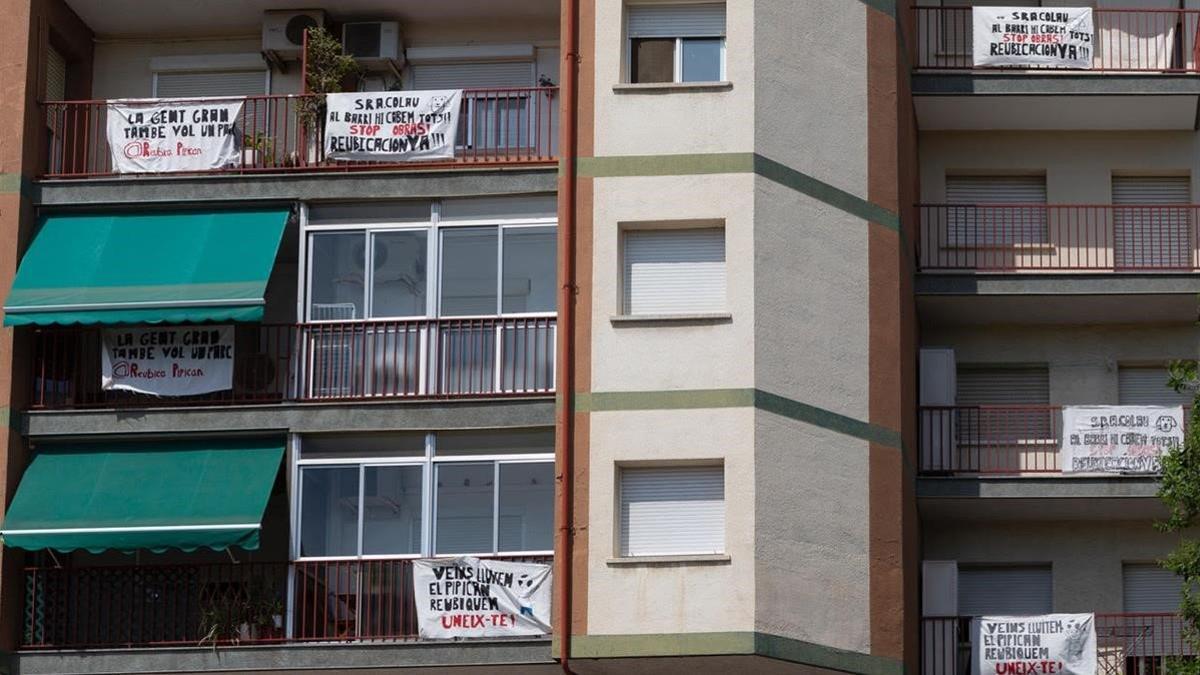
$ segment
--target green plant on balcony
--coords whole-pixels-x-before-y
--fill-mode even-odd
[[[310,131],[319,129],[324,120],[326,108],[324,94],[343,92],[346,81],[359,73],[360,67],[353,57],[345,54],[339,41],[322,27],[308,29],[305,79],[307,96],[300,98],[298,104],[298,116],[304,127]]]
[[[1183,447],[1162,455],[1162,480],[1158,495],[1170,512],[1168,518],[1155,524],[1159,531],[1182,534],[1180,543],[1160,564],[1180,576],[1181,582],[1181,601],[1179,610],[1183,626],[1183,640],[1193,653],[1200,652],[1200,540],[1187,536],[1186,532],[1200,524],[1200,393],[1200,372],[1195,361],[1178,361],[1171,364],[1169,386],[1181,393],[1192,393],[1195,399],[1185,431]],[[1200,675],[1200,662],[1193,657],[1179,657],[1166,658],[1165,672],[1174,675]]]
[[[267,134],[263,132],[258,132],[252,135],[248,134],[244,135],[242,145],[243,151],[250,151],[256,154],[257,162],[246,161],[247,164],[263,166],[270,166],[276,164],[275,147],[274,140]]]

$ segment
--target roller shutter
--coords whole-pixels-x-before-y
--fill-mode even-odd
[[[1117,268],[1150,269],[1190,268],[1194,249],[1193,222],[1194,217],[1190,208],[1185,208],[1190,202],[1190,178],[1186,176],[1114,176],[1112,182],[1112,201],[1114,205],[1114,234],[1115,260]],[[1180,208],[1160,208],[1176,204]]]
[[[725,35],[726,15],[725,3],[705,3],[701,4],[676,4],[632,5],[627,8],[628,38],[639,38],[721,37]]]
[[[1168,373],[1165,367],[1127,367],[1123,366],[1118,369],[1119,401],[1120,405],[1159,405],[1168,406],[1192,404],[1192,394],[1178,393],[1167,386]]]
[[[620,471],[620,550],[622,556],[639,556],[724,553],[725,543],[725,518],[724,475],[722,466],[687,466],[689,467],[627,468]]]
[[[958,576],[958,612],[963,616],[1000,615],[1036,615],[1052,612],[1052,581],[1051,568],[1047,566],[1021,566],[965,567],[960,566]]]
[[[1047,242],[1047,201],[1045,176],[946,176],[946,186],[948,241],[955,245],[978,246],[1014,245]],[[996,207],[991,205],[1013,205]]]
[[[637,231],[626,232],[624,238],[624,312],[630,315],[664,314],[715,313],[726,311],[726,275],[724,230],[716,228],[704,229]]]

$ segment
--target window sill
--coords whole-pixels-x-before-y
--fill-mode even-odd
[[[696,554],[690,555],[641,556],[610,558],[606,560],[606,564],[611,567],[653,566],[658,565],[703,564],[727,564],[731,562],[731,556],[727,554]]]
[[[716,81],[714,82],[673,82],[651,83],[621,83],[613,86],[613,92],[617,94],[662,93],[688,93],[730,91],[734,84],[730,81]]]
[[[657,314],[635,315],[615,315],[610,317],[611,324],[616,327],[629,326],[656,325],[681,325],[727,323],[732,322],[732,315],[728,313],[696,313],[692,314]]]

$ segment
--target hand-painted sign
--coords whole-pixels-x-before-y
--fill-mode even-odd
[[[1064,473],[1085,473],[1106,472],[1129,473],[1158,473],[1161,468],[1161,457],[1165,453],[1183,446],[1183,407],[1141,406],[1065,406],[1062,413],[1061,468]]]
[[[973,23],[973,62],[975,66],[1017,66],[1059,68],[1090,69],[1093,63],[1093,21],[1092,8],[1045,7],[974,7],[972,11]]]
[[[510,562],[462,557],[451,559],[414,560],[414,587],[420,638],[444,638],[545,635],[550,633],[552,582],[551,566],[543,564]]]
[[[426,91],[337,93],[326,95],[327,115],[325,131],[325,157],[335,160],[397,162],[453,158],[462,102],[462,90],[431,90]]]
[[[241,130],[239,124],[244,101],[224,99],[124,99],[109,101],[107,107],[107,137],[114,171],[118,173],[150,173],[212,170],[237,164],[241,157]]]
[[[975,618],[972,622],[972,651],[973,675],[1097,675],[1097,639],[1093,614],[1049,614],[1033,616],[987,616]]]
[[[234,352],[234,326],[195,326],[191,327],[148,327],[107,329],[103,332],[102,357],[102,389],[107,390],[122,390],[160,396],[184,396],[227,390],[232,387]]]

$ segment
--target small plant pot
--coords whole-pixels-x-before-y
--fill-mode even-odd
[[[238,636],[241,641],[250,641],[256,639],[257,627],[247,623],[241,623],[238,628]]]
[[[275,629],[283,629],[283,621],[284,617],[280,614],[272,615],[272,621]]]

